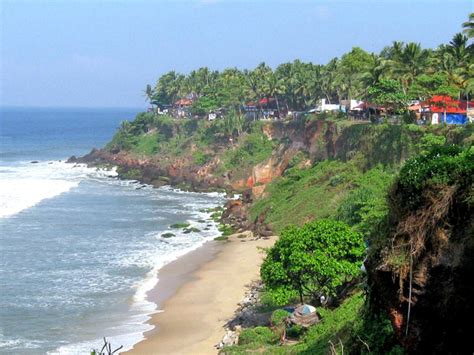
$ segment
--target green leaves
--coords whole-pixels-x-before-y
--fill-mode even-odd
[[[280,292],[284,289],[297,291],[301,296],[308,295],[315,298],[320,294],[331,295],[336,293],[337,288],[358,275],[365,253],[365,246],[362,234],[352,231],[349,226],[344,223],[331,220],[321,220],[309,223],[301,227],[290,226],[283,231],[280,238],[270,250],[261,268],[261,277],[268,289]]]
[[[373,102],[380,105],[390,108],[397,113],[401,111],[407,107],[408,98],[403,91],[401,84],[398,81],[389,79],[382,79],[376,84],[372,86],[368,89],[368,98]]]

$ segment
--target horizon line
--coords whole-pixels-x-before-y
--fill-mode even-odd
[[[48,105],[43,106],[33,105],[0,105],[0,109],[7,109],[11,108],[16,109],[20,109],[24,108],[31,109],[145,109],[146,111],[146,107],[134,106],[81,106],[77,105],[59,106]]]

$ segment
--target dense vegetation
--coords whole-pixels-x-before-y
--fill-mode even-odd
[[[147,85],[146,95],[152,105],[172,104],[179,98],[193,93],[198,98],[193,105],[193,114],[201,115],[221,107],[239,109],[248,102],[270,97],[275,98],[279,109],[297,110],[302,111],[314,106],[317,98],[325,98],[330,102],[337,102],[344,99],[367,99],[375,103],[386,105],[396,111],[404,107],[407,101],[413,99],[426,99],[435,94],[442,94],[460,97],[471,94],[474,89],[474,46],[469,44],[469,38],[472,38],[472,14],[471,19],[464,24],[466,36],[461,33],[455,34],[450,42],[435,49],[425,49],[416,43],[393,42],[379,53],[369,53],[358,47],[354,47],[350,52],[331,60],[325,65],[302,62],[298,60],[280,65],[274,70],[264,63],[259,64],[254,70],[225,69],[221,72],[204,67],[193,71],[186,75],[171,71],[159,78],[155,86]]]

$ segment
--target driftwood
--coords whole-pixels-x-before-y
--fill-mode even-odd
[[[111,345],[112,344],[105,339],[107,338],[104,338],[104,344],[100,351],[98,353],[96,350],[92,350],[91,353],[91,355],[112,355],[114,354],[123,348],[123,345],[119,347],[114,350],[112,350]]]

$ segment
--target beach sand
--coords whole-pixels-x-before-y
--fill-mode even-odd
[[[259,278],[259,268],[264,255],[260,248],[266,248],[272,246],[276,238],[272,237],[268,239],[254,239],[250,234],[245,238],[238,238],[237,235],[230,236],[228,242],[212,242],[166,266],[160,270],[158,286],[150,293],[150,298],[161,306],[165,312],[154,314],[150,321],[156,328],[144,335],[146,339],[138,343],[126,354],[213,354],[217,353],[215,345],[219,343],[225,332],[223,327],[234,315],[239,303],[244,297],[246,287],[250,282]]]

